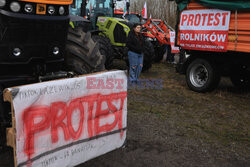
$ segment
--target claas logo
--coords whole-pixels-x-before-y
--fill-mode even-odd
[[[36,13],[38,14],[42,14],[42,15],[46,14],[46,5],[44,4],[37,4],[37,8]]]

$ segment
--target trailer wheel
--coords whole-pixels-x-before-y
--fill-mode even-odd
[[[243,87],[243,89],[248,88],[250,87],[250,73],[247,69],[247,66],[238,66],[238,67],[233,69],[231,73],[230,80],[231,78],[231,81],[235,87],[242,89]]]
[[[153,44],[149,41],[145,41],[144,48],[144,56],[143,67],[142,72],[149,70],[152,66],[152,63],[155,57],[155,53]]]
[[[79,27],[74,29],[70,27],[69,29],[67,42],[66,49],[66,54],[65,59],[67,70],[71,70],[77,74],[84,74],[101,71],[105,69],[105,55],[101,55],[98,44],[94,42],[92,38],[90,33],[87,33],[83,32],[82,28]]]
[[[218,85],[220,80],[220,77],[219,70],[217,70],[216,66],[211,64],[210,62],[204,59],[196,59],[190,64],[189,65],[186,72],[186,81],[189,88],[194,91],[199,92],[205,92],[214,90]]]
[[[95,42],[98,42],[100,51],[103,56],[104,54],[106,58],[105,67],[107,69],[112,69],[113,65],[114,56],[113,51],[113,49],[109,39],[103,36],[97,35],[93,35],[92,38]]]

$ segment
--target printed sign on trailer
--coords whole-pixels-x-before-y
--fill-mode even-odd
[[[179,53],[180,52],[179,47],[176,47],[175,44],[175,32],[174,31],[170,31],[170,39],[171,49],[171,53]]]
[[[47,82],[17,87],[8,89],[13,95],[12,103],[14,107],[16,126],[16,158],[18,167],[26,166],[43,167],[59,167],[74,166],[118,148],[122,146],[126,137],[127,115],[127,77],[124,71],[113,71],[75,78]]]
[[[221,52],[226,51],[227,47],[227,42],[229,26],[230,18],[230,11],[226,11],[215,9],[207,9],[205,10],[186,10],[181,13],[181,18],[179,27],[180,33],[180,46],[184,49],[196,50],[215,51]]]

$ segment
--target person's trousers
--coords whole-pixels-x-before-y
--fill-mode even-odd
[[[132,82],[137,82],[143,67],[143,54],[138,54],[134,52],[130,51],[128,52],[129,66],[129,81]]]

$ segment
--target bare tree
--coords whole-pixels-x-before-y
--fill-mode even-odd
[[[147,2],[147,9],[148,17],[149,17],[151,13],[153,19],[161,19],[168,22],[171,26],[174,26],[176,24],[177,6],[175,2],[174,1],[164,0],[130,0],[131,4],[131,10],[129,11],[134,12],[141,13],[144,6],[144,3]]]

